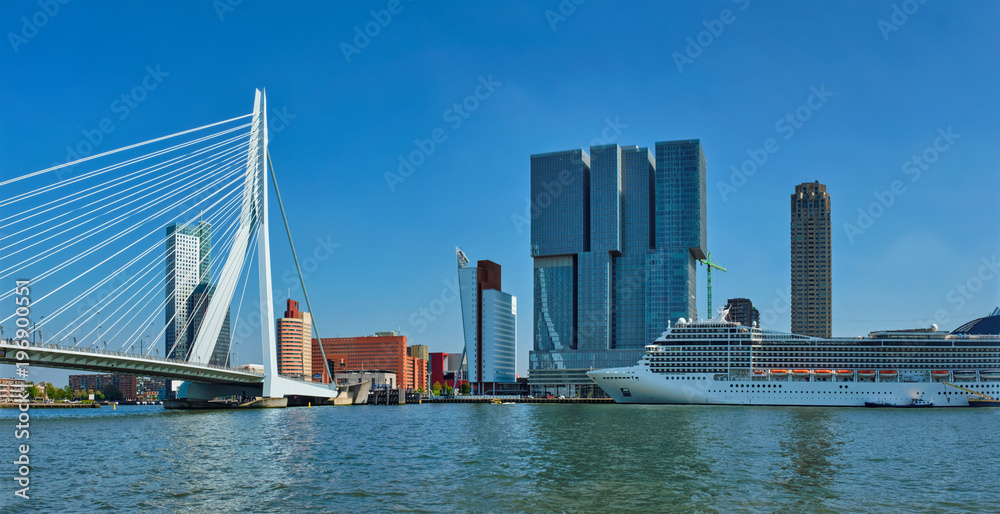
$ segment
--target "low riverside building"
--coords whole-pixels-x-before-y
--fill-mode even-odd
[[[116,374],[95,374],[73,375],[69,375],[69,386],[72,391],[85,391],[92,390],[96,392],[100,392],[110,385],[116,386],[122,392],[122,400],[127,401],[135,401],[139,400],[139,381],[137,376],[130,374],[114,373]]]
[[[24,380],[13,378],[0,378],[0,403],[16,403],[22,400],[22,392],[26,385],[26,381]]]
[[[380,388],[395,389],[397,385],[397,374],[387,370],[352,370],[335,374],[337,386],[345,386],[369,382],[372,389]]]
[[[436,383],[442,386],[446,385],[454,387],[460,387],[469,382],[463,378],[467,375],[467,369],[466,362],[461,362],[462,353],[450,354],[442,352],[429,353],[430,361],[430,373],[429,380],[431,390]],[[460,379],[455,383],[455,376],[461,366],[462,373]]]

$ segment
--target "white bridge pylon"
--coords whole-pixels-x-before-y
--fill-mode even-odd
[[[260,297],[260,332],[264,365],[263,397],[283,397],[295,395],[328,398],[337,397],[336,387],[316,383],[302,382],[282,377],[278,374],[276,341],[272,296],[268,222],[267,149],[268,142],[265,91],[256,90],[246,171],[244,181],[240,215],[234,241],[218,279],[215,292],[208,306],[190,351],[188,361],[208,364],[223,326],[240,276],[246,263],[252,236],[256,228]],[[191,388],[181,388],[181,397],[187,391],[194,392]]]

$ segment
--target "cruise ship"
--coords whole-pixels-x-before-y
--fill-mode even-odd
[[[977,400],[1000,395],[1000,307],[988,316],[974,320],[948,333],[936,328],[876,331],[863,338],[820,338],[777,332],[726,320],[727,310],[722,310],[716,318],[703,321],[678,320],[650,345],[636,366],[597,370],[586,373],[617,403],[814,406],[907,406],[932,404],[936,407],[964,407]]]

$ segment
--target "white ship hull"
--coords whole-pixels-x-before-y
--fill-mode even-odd
[[[778,380],[715,380],[714,374],[666,374],[653,373],[638,366],[634,367],[599,370],[587,373],[617,403],[664,404],[738,405],[821,406],[865,406],[865,401],[903,406],[919,399],[931,402],[936,407],[967,407],[971,395],[936,381],[908,382],[885,381],[881,382]],[[1000,381],[962,384],[987,394],[1000,394]]]

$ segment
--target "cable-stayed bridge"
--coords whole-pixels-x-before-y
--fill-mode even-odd
[[[59,166],[0,180],[0,285],[0,304],[9,307],[0,313],[0,362],[88,371],[132,373],[185,381],[177,397],[195,402],[226,396],[334,398],[338,392],[328,385],[279,376],[273,314],[268,223],[268,144],[265,94],[258,89],[252,113],[87,157]],[[245,325],[260,334],[264,374],[233,368],[230,360],[233,331]]]

